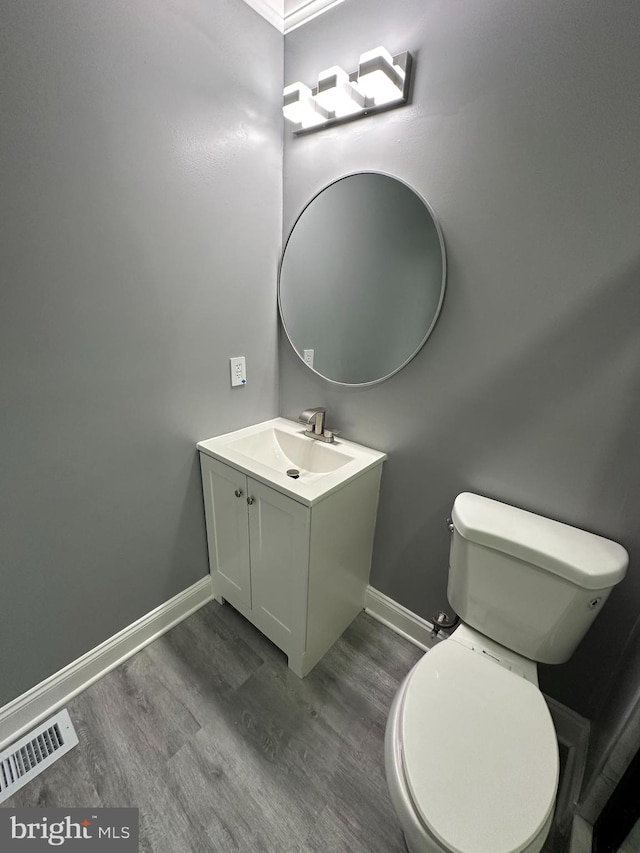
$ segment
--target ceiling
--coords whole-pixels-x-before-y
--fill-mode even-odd
[[[286,33],[303,24],[332,7],[344,1],[342,0],[243,0],[281,32]]]

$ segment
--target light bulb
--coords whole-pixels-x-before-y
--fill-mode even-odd
[[[285,87],[283,91],[283,114],[287,119],[296,124],[300,124],[304,128],[313,127],[326,121],[328,117],[327,111],[313,98],[311,89],[301,82],[296,82]]]
[[[365,105],[365,98],[355,85],[351,83],[346,72],[338,66],[334,66],[319,73],[316,100],[324,109],[334,113],[336,117],[342,117],[352,115],[363,110]]]
[[[360,55],[358,77],[358,85],[367,97],[372,98],[376,105],[382,105],[399,100],[403,97],[404,80],[405,75],[403,69],[393,63],[393,58],[385,48],[381,46]]]

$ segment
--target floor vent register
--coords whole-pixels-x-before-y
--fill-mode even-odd
[[[79,741],[68,713],[66,709],[61,711],[38,726],[28,734],[0,753],[0,803],[3,802],[75,746]]]

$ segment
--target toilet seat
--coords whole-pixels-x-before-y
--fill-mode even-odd
[[[400,710],[399,729],[403,773],[414,810],[428,831],[447,850],[457,853],[516,853],[526,849],[549,822],[555,803],[559,769],[557,739],[545,699],[533,683],[450,638],[431,649],[409,675]]]

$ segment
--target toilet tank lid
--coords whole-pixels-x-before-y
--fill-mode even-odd
[[[625,577],[629,555],[621,545],[603,537],[482,496],[466,492],[459,495],[454,502],[452,517],[455,528],[465,539],[494,549],[530,563],[566,579],[584,589],[605,589],[617,584]]]

